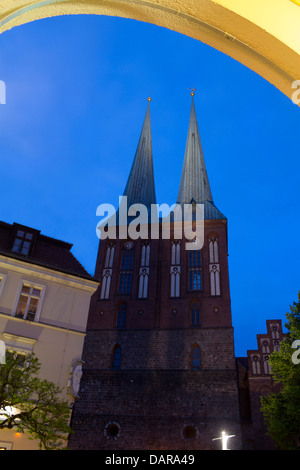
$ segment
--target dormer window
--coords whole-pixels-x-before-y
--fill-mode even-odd
[[[26,232],[22,230],[17,230],[17,233],[14,242],[12,250],[15,253],[23,255],[28,255],[32,242],[33,238],[33,234],[29,232]]]

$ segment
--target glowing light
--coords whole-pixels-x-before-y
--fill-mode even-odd
[[[228,439],[236,436],[234,435],[227,435],[225,431],[222,431],[222,436],[217,438],[214,438],[213,441],[216,440],[221,440],[222,442],[222,450],[229,450],[227,446]]]
[[[4,408],[0,408],[0,420],[4,420],[8,418],[13,415],[20,413],[20,410],[14,407],[8,406]]]

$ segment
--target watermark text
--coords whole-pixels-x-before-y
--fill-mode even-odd
[[[6,104],[6,85],[4,81],[2,80],[0,80],[0,104]]]
[[[142,204],[133,204],[128,209],[127,202],[127,196],[119,197],[119,209],[116,211],[114,206],[110,204],[103,204],[99,205],[96,211],[96,215],[104,218],[97,224],[96,233],[99,239],[116,239],[118,230],[118,239],[129,239],[135,240],[139,238],[144,239],[160,239],[170,239],[172,230],[172,236],[176,239],[182,239],[183,237],[187,240],[185,246],[187,250],[193,250],[202,249],[204,242],[204,205],[195,203],[191,204],[174,204],[170,206],[167,204],[151,204],[150,209]]]
[[[300,80],[294,80],[292,84],[292,88],[297,90],[292,93],[292,100],[296,105],[300,104]]]

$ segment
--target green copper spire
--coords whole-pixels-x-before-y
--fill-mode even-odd
[[[128,179],[124,192],[124,196],[127,196],[127,203],[128,207],[136,203],[144,204],[148,208],[150,208],[151,204],[156,204],[156,197],[154,179],[152,145],[150,110],[150,98],[148,98],[148,105],[141,133],[135,156]]]
[[[190,204],[194,202],[197,204],[204,204],[204,215],[205,219],[216,219],[225,218],[223,214],[218,210],[214,204],[208,177],[205,164],[201,141],[198,126],[193,97],[195,93],[191,93],[192,99],[188,132],[184,160],[177,200],[177,204]]]

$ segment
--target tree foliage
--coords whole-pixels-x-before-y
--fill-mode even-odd
[[[261,409],[267,424],[269,434],[281,449],[297,449],[300,445],[300,352],[299,348],[300,344],[300,291],[298,294],[298,302],[294,302],[286,316],[287,322],[285,325],[288,331],[285,340],[281,342],[280,351],[274,352],[270,355],[270,363],[274,382],[281,385],[280,393],[273,393],[265,397],[261,397],[261,401],[262,405]]]
[[[70,413],[68,403],[60,398],[62,390],[57,386],[47,380],[38,377],[40,366],[38,359],[32,354],[25,356],[15,353],[6,354],[6,363],[0,365],[0,429],[15,429],[22,432],[27,431],[31,439],[39,439],[39,448],[49,450],[61,448],[64,444],[64,440],[70,431],[68,424]]]

